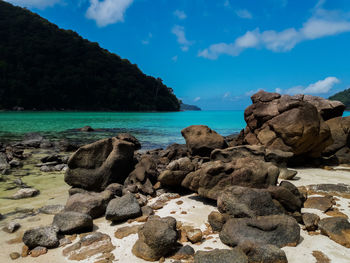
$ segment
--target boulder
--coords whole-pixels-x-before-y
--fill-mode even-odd
[[[112,193],[107,190],[100,193],[91,192],[81,193],[74,194],[69,197],[65,206],[65,211],[70,211],[77,212],[90,215],[93,219],[101,216],[105,214],[106,208],[108,203],[113,197]]]
[[[345,106],[342,102],[338,101],[334,101],[322,98],[322,97],[307,95],[303,95],[303,101],[305,101],[315,106],[322,118],[326,121],[337,117],[341,117],[346,107]]]
[[[65,175],[65,182],[73,187],[77,187],[89,190],[99,191],[104,190],[107,185],[111,183],[123,183],[126,178],[133,168],[133,164],[134,144],[126,141],[115,138],[108,138],[81,147],[68,159],[68,169]]]
[[[149,155],[144,155],[136,165],[135,168],[129,175],[126,179],[124,183],[125,188],[126,187],[131,186],[136,186],[139,191],[145,194],[149,194],[151,195],[154,193],[153,184],[155,184],[157,180],[159,173],[157,170],[157,165],[154,159]]]
[[[13,195],[12,194],[12,199],[21,199],[26,198],[33,197],[39,194],[40,192],[39,190],[32,188],[23,188],[19,190]]]
[[[277,200],[284,208],[285,209],[290,212],[300,211],[302,207],[303,203],[300,196],[295,194],[289,189],[280,185],[281,186],[270,186],[266,189],[271,195],[273,199]]]
[[[3,231],[7,232],[8,233],[13,233],[17,231],[21,226],[18,222],[14,221],[10,221],[4,228],[3,226]]]
[[[316,196],[318,197],[309,197],[304,203],[304,207],[307,208],[317,209],[323,211],[321,212],[325,212],[328,211],[333,205],[333,198],[331,197],[322,197]]]
[[[54,216],[52,225],[54,225],[58,227],[60,232],[63,234],[72,234],[92,231],[93,227],[93,221],[91,216],[77,212],[69,211],[64,211],[59,213]]]
[[[253,104],[246,109],[244,116],[247,126],[244,132],[243,144],[256,145],[262,145],[269,149],[275,149],[287,152],[291,152],[296,156],[302,156],[310,158],[315,158],[320,157],[323,150],[333,143],[329,127],[324,121],[320,115],[317,108],[312,104],[304,100],[302,95],[291,96],[287,95],[282,95],[275,93],[269,93],[264,91],[260,91],[251,97]]]
[[[172,258],[178,260],[184,260],[188,259],[193,258],[193,257],[195,253],[194,249],[190,246],[188,245],[184,245],[186,246],[181,247],[175,254]]]
[[[38,257],[47,253],[47,248],[45,247],[39,246],[37,247],[36,247],[30,251],[31,258],[32,257]]]
[[[225,214],[221,214],[220,212],[212,211],[208,216],[208,221],[213,231],[221,231],[223,226],[230,217],[231,216],[229,216]]]
[[[188,173],[192,172],[195,168],[195,166],[188,157],[184,157],[179,159],[175,160],[168,164],[165,171],[164,171],[159,175],[158,180],[159,181],[160,181],[163,186],[180,186],[182,181]]]
[[[188,150],[186,145],[182,144],[176,144],[176,143],[168,146],[165,150],[161,151],[160,155],[161,157],[165,157],[170,161],[178,159],[184,157],[188,156]]]
[[[121,140],[122,140],[132,143],[134,145],[134,149],[137,150],[141,149],[141,144],[137,139],[137,138],[132,135],[128,133],[119,133],[116,137]]]
[[[44,227],[38,227],[25,231],[24,235],[23,236],[23,243],[31,249],[40,246],[48,248],[54,248],[58,246],[59,245],[59,241],[57,235],[58,231],[59,231],[58,227],[54,226],[48,226]]]
[[[209,251],[197,251],[194,256],[194,263],[248,263],[248,259],[244,252],[240,249],[239,248],[235,248],[233,249],[216,249]]]
[[[296,220],[290,216],[282,215],[273,215],[271,216],[261,216],[254,218],[231,218],[225,223],[222,230],[219,235],[222,242],[233,247],[239,245],[244,242],[248,242],[260,244],[271,244],[279,247],[288,246],[295,246],[298,244],[300,237],[300,228]]]
[[[193,125],[186,128],[181,131],[182,136],[185,138],[187,147],[191,155],[209,156],[213,149],[222,149],[227,147],[227,143],[223,137],[212,130],[208,126],[202,125]]]
[[[218,210],[222,213],[228,214],[236,218],[241,218],[248,217],[250,218],[258,216],[262,216],[279,214],[284,213],[275,204],[272,199],[268,191],[264,189],[257,189],[245,187],[236,186],[232,186],[224,191],[218,196],[217,203]]]
[[[280,169],[273,164],[262,160],[247,157],[245,158],[234,159],[228,163],[221,161],[216,161],[204,163],[201,168],[187,175],[182,182],[182,186],[196,192],[201,196],[216,200],[219,194],[225,189],[234,185],[257,188],[264,188],[270,185],[276,185]]]
[[[187,239],[192,243],[197,243],[202,241],[202,238],[203,234],[201,230],[199,229],[189,229],[186,231]]]
[[[318,215],[311,213],[305,213],[302,215],[302,219],[305,226],[305,229],[308,231],[313,231],[317,230],[319,221],[320,221],[320,217]]]
[[[24,138],[20,145],[22,145],[26,147],[30,147],[39,148],[41,143],[42,142],[44,138],[38,133],[28,133],[24,135]]]
[[[248,262],[253,263],[288,263],[288,261],[285,253],[283,250],[276,246],[267,244],[268,245],[258,245],[254,243],[247,242],[245,243],[240,245],[239,247],[244,251],[248,258]]]
[[[134,218],[142,215],[141,209],[139,204],[136,198],[135,197],[132,193],[128,193],[125,195],[111,200],[108,204],[106,211],[106,218],[107,220],[118,221],[125,221],[128,219]]]
[[[171,217],[160,218],[155,216],[151,216],[148,220],[140,229],[138,233],[139,238],[136,242],[132,249],[132,253],[138,257],[150,261],[154,261],[158,260],[169,253],[175,248],[177,240],[176,224],[176,220]]]
[[[345,218],[339,217],[328,217],[330,218],[325,218],[320,220],[318,226],[321,231],[322,234],[327,236],[334,241],[339,244],[348,248],[350,248],[350,225],[349,221]]]

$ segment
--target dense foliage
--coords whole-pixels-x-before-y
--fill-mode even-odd
[[[330,97],[328,98],[331,100],[336,100],[340,101],[345,105],[347,110],[349,110],[350,108],[350,88],[343,91],[337,93]]]
[[[164,85],[161,79],[156,79],[142,73],[137,66],[124,59],[101,48],[97,44],[84,39],[71,30],[62,30],[55,25],[26,9],[20,8],[0,0],[0,109],[10,109],[16,106],[29,110],[34,108],[40,110],[66,109],[77,110],[104,110],[137,111],[179,111],[179,103],[171,88]]]
[[[201,108],[197,107],[199,106],[193,105],[192,105],[181,103],[180,106],[180,110],[183,111],[201,111]]]

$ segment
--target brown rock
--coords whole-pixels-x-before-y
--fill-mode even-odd
[[[312,254],[315,258],[316,259],[316,263],[330,263],[331,261],[323,252],[319,251],[313,251]]]
[[[201,242],[202,238],[202,231],[199,229],[189,229],[191,230],[187,230],[186,233],[188,240],[192,243],[196,243]]]
[[[22,247],[22,250],[21,257],[27,257],[29,254],[29,247],[25,245]]]
[[[132,234],[137,234],[140,227],[141,226],[135,225],[137,226],[129,226],[118,228],[115,233],[114,236],[119,239],[123,239],[123,238],[128,236]]]
[[[213,211],[208,216],[208,221],[213,231],[221,231],[222,228],[225,223],[229,217],[224,215],[219,212]]]
[[[332,217],[328,218],[325,218],[320,220],[319,225],[319,230],[320,228],[322,234],[327,236],[334,241],[348,248],[350,248],[350,224],[347,219],[339,217]]]
[[[37,247],[31,250],[30,253],[31,257],[38,257],[47,253],[47,248],[43,247],[39,247],[41,246]]]
[[[313,231],[317,230],[320,219],[318,215],[310,213],[305,213],[302,215],[302,219],[304,224],[307,231]]]
[[[16,252],[11,252],[13,253],[9,253],[11,254],[9,255],[12,260],[15,260],[19,258],[20,256],[20,254]]]
[[[311,208],[321,210],[322,212],[326,212],[328,210],[333,206],[332,199],[328,197],[309,197],[304,203],[304,207],[307,208]]]

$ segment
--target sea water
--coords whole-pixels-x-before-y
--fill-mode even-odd
[[[118,133],[123,132],[129,132],[141,141],[143,148],[149,149],[152,148],[165,147],[172,143],[184,143],[184,139],[181,135],[181,130],[187,126],[203,124],[208,126],[224,136],[237,133],[246,126],[244,119],[244,110],[239,111],[194,111],[172,112],[82,112],[0,112],[0,141],[17,140],[21,140],[25,133],[38,132],[47,137],[53,139],[69,138],[84,142],[94,141],[103,138],[114,136]],[[93,132],[78,132],[76,129],[87,125],[100,130]],[[350,112],[345,112],[343,116],[349,116]]]

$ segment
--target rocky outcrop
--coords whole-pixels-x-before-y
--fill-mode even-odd
[[[39,227],[28,230],[24,233],[23,238],[23,243],[31,249],[40,246],[48,248],[54,248],[58,246],[59,245],[59,241],[57,235],[58,231],[59,231],[58,227],[54,226],[49,226],[45,227]]]
[[[315,106],[304,99],[304,96],[300,95],[293,96],[285,95],[282,96],[277,93],[271,93],[260,91],[251,97],[253,104],[246,109],[244,116],[247,126],[242,135],[244,144],[257,145],[262,145],[269,149],[275,149],[287,152],[291,152],[296,156],[303,156],[313,158],[320,157],[323,150],[333,142],[328,125],[324,122],[318,110]]]
[[[247,158],[242,158],[234,159],[230,162],[226,163],[222,161],[215,161],[204,163],[201,168],[187,175],[182,182],[182,186],[196,192],[201,196],[216,200],[219,194],[225,189],[234,185],[257,188],[265,188],[271,185],[276,185],[280,169],[273,164],[256,158],[245,157]]]
[[[225,223],[222,230],[219,235],[222,242],[233,247],[245,242],[248,242],[260,244],[271,244],[279,247],[288,246],[295,246],[298,244],[300,237],[300,227],[294,218],[284,215],[274,215],[270,216],[262,216],[248,219],[244,218],[231,218]]]
[[[161,173],[158,178],[162,185],[167,186],[177,186],[181,185],[182,180],[186,177],[186,175],[193,171],[195,168],[195,166],[188,157],[184,157],[177,160],[171,162],[166,168],[166,170]]]
[[[138,233],[139,238],[136,242],[132,249],[133,254],[140,258],[150,261],[154,261],[158,260],[169,253],[175,248],[177,240],[176,224],[176,220],[171,217],[160,218],[155,216],[151,216],[148,220],[140,229]]]
[[[133,162],[134,144],[126,141],[115,138],[108,138],[84,146],[80,148],[69,158],[68,165],[68,169],[65,176],[65,182],[70,185],[88,190],[101,191],[110,183],[123,183],[126,178],[133,168]]]
[[[118,221],[125,221],[128,219],[134,218],[142,215],[141,210],[141,209],[137,199],[136,199],[132,193],[128,193],[122,197],[118,197],[110,201],[106,209],[106,218],[107,220]]]
[[[334,142],[323,151],[323,156],[329,157],[333,155],[336,157],[336,160],[338,164],[350,163],[350,117],[339,117],[327,120],[326,123],[329,127]]]
[[[106,208],[108,203],[113,197],[112,193],[106,189],[104,192],[98,193],[92,192],[78,193],[71,195],[68,199],[65,207],[65,211],[70,211],[77,212],[90,215],[93,219],[101,216],[105,214]]]
[[[280,208],[276,206],[268,191],[264,189],[258,189],[236,186],[227,189],[222,193],[219,196],[217,200],[217,205],[218,209],[221,213],[225,213],[236,218],[243,218],[247,217],[252,218],[258,216],[262,216],[280,214],[284,212]]]
[[[208,126],[202,125],[193,125],[186,128],[181,131],[182,136],[185,138],[187,147],[191,155],[209,156],[213,149],[222,149],[227,147],[227,143],[223,137],[212,130]]]
[[[345,218],[339,217],[328,217],[330,218],[325,218],[320,220],[318,226],[321,231],[321,233],[327,236],[331,239],[339,244],[348,248],[350,248],[350,225],[349,221]]]
[[[315,96],[307,95],[298,95],[302,100],[307,102],[315,106],[322,118],[326,121],[333,118],[340,117],[342,116],[344,111],[346,107],[345,106],[342,102],[338,101],[330,100]]]
[[[60,213],[59,213],[54,216],[52,225],[54,225],[58,227],[60,232],[63,234],[72,234],[92,231],[93,227],[93,222],[92,217],[86,214],[70,211],[65,211]]]

